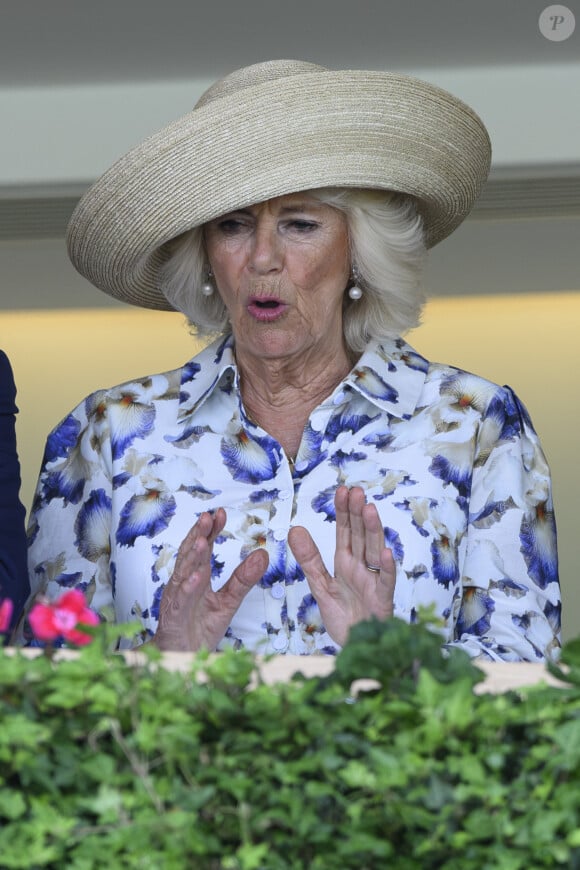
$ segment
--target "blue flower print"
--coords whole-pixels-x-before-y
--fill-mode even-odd
[[[410,369],[426,374],[430,365],[427,360],[415,351],[409,349],[403,351],[397,355],[397,359]]]
[[[322,445],[324,437],[324,433],[313,429],[309,422],[305,428],[297,456],[296,455],[295,469],[301,476],[305,476],[318,464],[325,461],[328,455],[327,450],[322,449]]]
[[[538,613],[533,611],[527,611],[521,614],[512,614],[512,623],[522,634],[532,649],[537,660],[541,660],[544,656],[545,640],[545,623]]]
[[[216,578],[221,579],[222,574],[225,563],[217,558],[216,554],[212,553],[210,564],[211,568],[211,574],[212,578]]]
[[[385,541],[385,546],[391,549],[395,562],[402,563],[404,558],[404,550],[402,542],[399,535],[395,530],[388,527],[384,527]]]
[[[92,562],[96,562],[102,555],[108,555],[111,549],[110,534],[112,506],[111,499],[103,489],[91,491],[89,497],[82,506],[75,521],[75,544],[79,552],[86,558]]]
[[[214,363],[219,365],[226,351],[231,351],[234,345],[233,336],[229,335],[219,342],[217,347],[215,351]]]
[[[45,562],[34,566],[34,574],[42,578],[44,582],[48,581],[56,583],[59,587],[66,588],[80,588],[82,592],[88,585],[88,581],[82,582],[84,576],[79,572],[67,573],[64,569],[66,564],[64,552],[53,562]]]
[[[355,382],[359,390],[365,395],[371,398],[378,399],[392,403],[398,402],[398,391],[370,368],[362,367],[354,370],[352,374]]]
[[[153,597],[150,610],[151,610],[151,614],[157,621],[159,618],[159,613],[160,605],[163,594],[166,587],[165,583],[156,588],[154,591]]]
[[[281,622],[282,626],[285,630],[288,636],[295,632],[296,628],[295,621],[291,618],[289,616],[288,612],[287,599],[285,598],[282,604],[280,616],[281,616]]]
[[[495,608],[494,602],[485,590],[474,587],[469,587],[464,590],[462,603],[457,622],[457,636],[461,638],[462,634],[475,634],[479,636],[485,635],[489,631],[492,614]]]
[[[151,570],[151,579],[154,584],[165,583],[168,581],[173,571],[174,564],[178,547],[164,543],[162,544],[153,544],[151,547],[151,552],[153,559]]]
[[[252,506],[262,507],[267,506],[275,508],[275,504],[279,496],[279,491],[276,487],[272,489],[261,489],[252,491],[249,499],[248,504]]]
[[[323,634],[325,630],[318,605],[311,593],[307,593],[303,598],[297,610],[297,624],[300,631],[303,635],[311,636],[317,634]]]
[[[431,551],[433,558],[433,573],[437,582],[447,589],[450,584],[456,584],[459,579],[459,571],[457,559],[457,551],[450,540],[446,535],[439,538],[434,539],[431,545]]]
[[[505,387],[506,391],[509,398],[513,404],[509,406],[514,408],[514,414],[517,414],[519,421],[521,430],[533,430],[533,425],[529,414],[526,407],[516,394],[509,387]]]
[[[334,500],[335,499],[336,487],[333,485],[320,492],[312,501],[312,507],[315,512],[325,514],[325,521],[332,522],[336,521],[336,514]]]
[[[152,431],[155,419],[155,407],[140,402],[136,393],[130,389],[122,390],[118,398],[110,399],[109,414],[115,419],[111,423],[111,446],[114,459],[119,459],[130,445],[138,438],[143,439]]]
[[[70,450],[68,459],[60,466],[47,470],[42,486],[42,497],[45,502],[49,502],[54,499],[62,499],[65,504],[78,504],[81,500],[86,482],[91,472],[90,465],[83,456],[81,443],[79,440]]]
[[[490,527],[501,520],[506,511],[517,508],[513,499],[510,495],[506,500],[495,501],[489,500],[481,511],[470,517],[471,524],[476,528],[486,529]]]
[[[440,390],[441,396],[447,396],[454,400],[452,407],[460,411],[474,410],[480,413],[484,412],[497,390],[496,386],[467,372],[456,370],[442,379]]]
[[[454,455],[450,450],[448,456],[440,454],[435,455],[429,469],[432,474],[448,484],[453,484],[461,496],[467,497],[470,489],[472,476],[472,468],[470,464],[461,460],[465,460],[465,450],[462,455],[459,451]]]
[[[125,471],[115,475],[112,480],[113,489],[117,489],[122,488],[133,476],[129,471]]]
[[[181,387],[187,383],[194,381],[201,368],[200,364],[193,360],[189,360],[182,368],[181,381]],[[181,398],[183,399],[183,395]]]
[[[284,581],[287,586],[304,581],[304,574],[302,569],[298,562],[295,559],[289,547],[286,547],[285,558],[285,576]]]
[[[272,438],[251,437],[243,427],[239,427],[232,435],[222,438],[220,452],[225,464],[235,480],[252,483],[260,483],[273,477],[281,461],[280,448]]]
[[[408,579],[412,581],[416,581],[422,577],[427,577],[429,573],[427,568],[424,564],[420,563],[413,566],[411,570],[406,570],[405,573]]]
[[[66,457],[70,449],[76,445],[78,438],[81,426],[80,422],[71,414],[66,417],[52,433],[48,435],[43,461],[50,463],[60,458]]]
[[[363,414],[356,412],[351,412],[344,410],[332,415],[327,425],[325,434],[326,440],[336,441],[344,432],[349,431],[354,434],[366,426],[374,418],[367,413]]]
[[[224,636],[224,640],[220,644],[220,648],[225,647],[230,647],[237,651],[243,648],[244,645],[242,639],[236,636],[233,631],[231,625],[226,631]]]
[[[348,454],[344,452],[339,448],[334,454],[330,461],[330,465],[336,468],[342,469],[346,466],[352,463],[358,463],[365,460],[367,456],[364,452],[351,450]]]
[[[411,486],[417,482],[412,479],[410,475],[403,470],[381,468],[380,471],[381,476],[380,481],[381,492],[373,497],[378,501],[389,497],[400,487]]]
[[[497,589],[502,592],[505,596],[517,599],[525,596],[527,591],[526,587],[522,584],[519,584],[508,578],[503,578],[499,580],[494,580],[490,582],[490,589]]]
[[[169,443],[171,443],[180,448],[185,449],[189,448],[191,445],[199,443],[200,439],[207,433],[212,431],[208,425],[201,426],[192,424],[191,420],[177,436],[165,435],[164,440]]]
[[[245,558],[252,551],[261,548],[267,551],[269,559],[268,566],[258,585],[263,588],[270,588],[277,583],[285,583],[286,577],[286,552],[287,546],[286,541],[277,541],[264,529],[255,526],[248,539],[242,548],[241,559]]]
[[[410,512],[412,516],[412,525],[419,533],[423,537],[428,537],[430,533],[429,529],[424,526],[428,525],[431,526],[432,515],[438,505],[436,499],[431,499],[414,497],[402,500],[401,502],[396,502],[394,506],[401,510]]]
[[[524,517],[520,530],[521,551],[527,566],[530,575],[541,589],[545,589],[550,583],[557,582],[558,578],[557,569],[557,558],[554,513],[543,503],[538,505],[534,513]]]
[[[167,528],[171,517],[175,514],[176,505],[174,497],[152,487],[142,494],[132,496],[122,508],[116,535],[117,544],[128,547],[133,546],[137,538],[141,536],[152,538],[161,531]]]
[[[543,612],[547,619],[555,635],[556,634],[561,624],[561,601],[554,605],[549,601],[547,601],[545,607],[543,608]]]
[[[500,394],[492,398],[483,419],[483,425],[492,422],[495,424],[497,431],[497,441],[503,441],[512,440],[517,437],[521,430],[520,416],[517,407],[513,401],[511,394],[507,393],[504,395]]]
[[[111,583],[112,596],[114,601],[116,595],[117,573],[117,567],[115,561],[111,560],[109,564],[109,571]]]
[[[365,436],[361,443],[376,447],[377,450],[386,450],[391,446],[394,439],[394,434],[390,431],[386,430],[386,431]]]

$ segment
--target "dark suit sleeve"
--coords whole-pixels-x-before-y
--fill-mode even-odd
[[[17,451],[15,425],[17,409],[15,402],[16,392],[13,374],[9,361],[4,352],[0,350],[0,599],[11,598],[14,608],[12,622],[14,626],[19,618],[30,592],[30,588],[27,569],[27,554],[25,524],[25,510],[20,500],[20,468]]]

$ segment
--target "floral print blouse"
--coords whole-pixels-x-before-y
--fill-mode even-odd
[[[395,616],[414,621],[420,608],[432,606],[442,621],[442,643],[493,659],[536,661],[556,654],[559,645],[560,605],[554,519],[548,466],[525,408],[511,390],[449,366],[429,363],[402,340],[370,344],[348,376],[310,416],[293,469],[278,442],[246,416],[241,400],[231,335],[216,340],[181,368],[93,393],[50,433],[29,526],[32,591],[53,597],[70,588],[83,589],[95,610],[120,622],[140,619],[145,637],[155,632],[161,596],[170,577],[178,547],[201,512],[225,507],[228,521],[212,552],[212,584],[219,589],[242,559],[255,548],[266,548],[271,562],[261,581],[246,597],[221,643],[265,653],[334,654],[338,648],[325,630],[315,599],[286,542],[293,524],[307,526],[332,574],[335,543],[334,493],[339,484],[360,485],[378,509],[396,563]]]

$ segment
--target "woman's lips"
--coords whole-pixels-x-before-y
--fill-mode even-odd
[[[262,322],[271,322],[279,318],[287,311],[289,306],[278,299],[274,297],[255,297],[248,303],[247,308],[248,313],[256,320]]]

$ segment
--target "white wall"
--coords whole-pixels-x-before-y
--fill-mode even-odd
[[[189,111],[209,81],[186,81],[41,88],[0,89],[0,116],[5,134],[0,139],[0,186],[81,183],[94,179],[129,148],[173,119]],[[580,159],[580,63],[533,66],[502,66],[428,70],[416,70],[415,74],[451,91],[472,106],[482,117],[488,127],[494,147],[494,166],[577,163]]]

